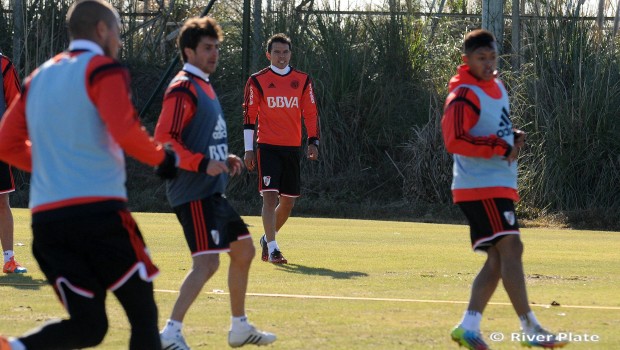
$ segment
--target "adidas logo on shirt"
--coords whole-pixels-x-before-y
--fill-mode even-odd
[[[276,88],[275,84],[273,82],[269,84],[268,87],[269,88]]]
[[[509,114],[506,108],[502,108],[502,114],[500,118],[500,122],[499,125],[500,129],[497,132],[497,136],[501,138],[512,134],[512,123],[510,119]]]
[[[227,137],[227,133],[226,124],[221,114],[219,115],[218,116],[218,120],[216,125],[212,136],[214,140],[219,140]]]

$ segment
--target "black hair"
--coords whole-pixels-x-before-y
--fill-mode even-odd
[[[290,50],[292,49],[292,45],[291,40],[289,37],[282,33],[278,33],[269,38],[267,42],[267,52],[271,53],[273,43],[276,42],[286,44],[288,44]]]
[[[497,46],[496,40],[494,36],[490,31],[482,29],[476,29],[466,34],[463,45],[463,52],[467,55],[471,53],[477,49],[482,47],[486,47],[496,50]]]

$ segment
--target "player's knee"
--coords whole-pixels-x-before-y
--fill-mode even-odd
[[[248,264],[252,262],[255,256],[256,252],[256,250],[253,244],[249,244],[243,247],[245,248],[243,249],[234,257],[244,263]]]
[[[219,255],[215,254],[207,254],[205,255],[201,255],[195,258],[192,269],[194,270],[194,272],[206,278],[211,277],[218,269],[220,264]]]

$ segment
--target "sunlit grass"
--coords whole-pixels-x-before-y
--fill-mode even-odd
[[[279,235],[279,244],[291,264],[275,267],[256,258],[251,271],[247,311],[250,320],[258,326],[277,334],[279,339],[270,349],[443,349],[455,347],[447,333],[459,320],[466,305],[471,283],[485,257],[470,252],[467,226],[382,221],[299,218],[293,217]],[[617,295],[620,272],[618,233],[612,232],[541,229],[523,229],[525,249],[524,261],[530,300],[543,325],[555,331],[596,334],[601,342],[570,344],[575,349],[620,348],[620,339],[616,331],[620,326],[620,299]],[[0,276],[0,334],[18,335],[50,319],[66,316],[50,287],[46,286],[30,251],[29,214],[24,210],[16,209],[16,241],[25,245],[16,247],[19,260],[30,269],[26,276]],[[136,213],[136,217],[161,273],[155,283],[161,325],[169,315],[179,286],[189,267],[190,259],[180,227],[173,214]],[[197,349],[225,349],[230,319],[226,280],[227,258],[223,255],[221,269],[207,285],[187,316],[184,331],[190,346]],[[520,326],[503,288],[499,287],[485,314],[482,326],[486,335],[496,331],[508,335]],[[128,325],[123,312],[116,300],[110,294],[108,308],[110,329],[100,349],[123,349],[127,347]],[[262,231],[260,217],[245,217],[256,243]],[[519,344],[507,341],[493,344],[497,349],[519,349]],[[302,299],[278,295],[307,296]],[[549,306],[553,301],[561,306]]]

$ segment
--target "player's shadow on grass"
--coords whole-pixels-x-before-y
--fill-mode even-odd
[[[369,275],[363,272],[353,271],[335,271],[330,269],[317,267],[312,267],[295,264],[281,264],[276,266],[281,270],[293,273],[308,275],[313,276],[325,276],[330,277],[334,279],[350,279],[360,277],[365,277]]]
[[[44,286],[49,285],[45,279],[33,279],[32,275],[16,274],[8,274],[0,276],[0,287],[14,287],[15,289],[30,290],[37,290]]]

